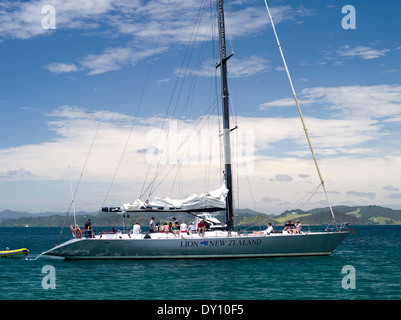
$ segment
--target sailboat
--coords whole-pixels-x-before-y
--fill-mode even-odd
[[[43,253],[45,255],[63,257],[67,259],[169,259],[246,258],[330,255],[333,251],[353,230],[338,227],[330,202],[329,206],[333,219],[333,230],[321,232],[281,233],[261,233],[249,234],[234,230],[233,187],[232,179],[230,134],[229,99],[227,69],[227,63],[233,54],[226,56],[225,20],[223,0],[217,0],[220,58],[219,66],[221,75],[222,105],[224,156],[224,180],[221,188],[198,195],[192,195],[184,199],[157,198],[149,202],[143,202],[139,199],[131,203],[124,204],[119,207],[103,208],[103,211],[127,213],[131,212],[180,213],[185,212],[194,216],[217,211],[225,210],[225,227],[207,231],[203,233],[183,233],[179,235],[171,233],[155,233],[139,234],[121,233],[97,235],[89,237],[76,237]],[[267,2],[265,1],[266,6],[277,42],[287,73],[309,145],[312,153],[323,190],[328,201],[323,179],[316,160],[309,138],[291,79],[277,35]]]

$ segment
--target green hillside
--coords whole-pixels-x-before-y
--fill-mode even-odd
[[[401,210],[397,210],[373,205],[374,206],[336,206],[332,208],[335,215],[337,223],[342,223],[347,222],[354,225],[380,225],[401,224]],[[239,225],[255,225],[262,224],[263,220],[265,225],[269,222],[275,225],[282,225],[289,220],[294,221],[299,219],[303,225],[322,225],[332,223],[332,217],[328,207],[325,208],[318,208],[308,211],[296,210],[286,211],[277,216],[269,216],[262,214],[255,215],[250,217],[237,217],[236,223]]]
[[[324,225],[332,222],[332,217],[328,208],[317,208],[307,211],[298,210],[286,211],[279,215],[275,216],[268,215],[248,209],[242,209],[237,212],[235,218],[235,224],[239,226],[265,226],[269,222],[275,225],[282,225],[289,220],[300,220],[303,225]],[[382,225],[401,224],[401,210],[396,210],[378,206],[335,206],[333,208],[336,218],[337,223],[347,222],[353,225]],[[13,212],[7,210],[0,213],[0,226],[23,226],[27,225],[31,227],[42,226],[62,226],[66,218],[65,215],[57,214],[47,214],[42,216],[38,214],[25,214],[18,212]],[[92,219],[92,225],[97,226],[121,226],[123,222],[123,218],[121,214],[100,212],[102,213],[93,213],[81,214],[76,217],[78,225],[83,226],[88,219]],[[172,221],[173,214],[165,215],[154,213],[134,213],[125,218],[125,225],[133,225],[138,219],[142,226],[147,226],[151,217],[155,215],[156,221],[162,223]],[[188,214],[182,213],[174,215],[180,221],[192,222],[194,218]],[[67,217],[66,226],[73,225],[73,220],[72,213]],[[215,215],[220,221],[224,221],[224,215],[222,212]],[[4,212],[4,218],[1,217]]]

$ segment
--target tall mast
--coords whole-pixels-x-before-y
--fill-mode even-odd
[[[233,220],[234,216],[233,209],[232,182],[231,159],[230,136],[229,107],[229,95],[227,77],[227,61],[232,55],[227,58],[226,53],[225,26],[224,19],[224,9],[223,0],[218,0],[217,4],[218,8],[218,21],[219,35],[220,57],[220,64],[222,92],[223,124],[224,159],[225,163],[225,176],[226,186],[229,191],[226,200],[226,222],[228,231],[233,231]]]

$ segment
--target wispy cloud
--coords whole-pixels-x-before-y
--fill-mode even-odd
[[[76,0],[39,0],[27,2],[16,2],[8,0],[0,3],[0,39],[28,39],[40,36],[49,36],[60,30],[91,30],[90,34],[96,34],[106,37],[119,38],[119,45],[113,48],[109,45],[101,52],[89,54],[85,57],[77,58],[74,63],[59,61],[47,64],[45,68],[54,73],[65,73],[81,71],[87,71],[88,76],[118,70],[125,66],[133,65],[140,60],[148,57],[152,53],[146,48],[154,48],[157,41],[161,48],[169,48],[186,44],[190,41],[196,43],[210,40],[217,37],[217,22],[215,16],[210,23],[209,3],[195,0],[179,0],[167,2],[163,0],[158,0],[146,2],[122,0],[89,0],[77,3]],[[227,32],[230,40],[256,34],[269,27],[264,6],[241,8],[233,2],[226,14]],[[272,12],[277,24],[287,20],[293,20],[311,15],[312,11],[301,6],[295,7],[286,5],[273,7]],[[251,62],[241,61],[233,75],[238,76],[248,76],[257,72],[262,72],[266,67],[262,59],[253,56]],[[41,23],[44,16],[41,11],[43,5],[52,5],[56,8],[57,27],[55,31],[44,30]],[[156,54],[166,51],[160,48]]]
[[[13,180],[15,179],[18,180],[30,179],[34,177],[34,175],[29,171],[22,168],[17,170],[12,170],[5,172],[0,172],[0,179]]]
[[[333,49],[325,50],[324,55],[324,59],[327,60],[332,61],[334,65],[343,65],[345,62],[345,60],[359,59],[366,60],[371,60],[379,58],[384,57],[390,52],[390,49],[384,48],[378,48],[366,46],[355,46],[353,47],[349,45],[344,46],[337,49]]]
[[[155,49],[145,49],[143,48],[139,49],[131,47],[123,48],[122,46],[117,48],[106,48],[101,54],[91,54],[77,60],[79,67],[75,64],[55,63],[49,64],[43,67],[54,73],[68,73],[80,71],[87,71],[87,75],[95,75],[112,71],[120,70],[122,67],[129,66],[134,66],[138,61],[166,51],[169,47],[162,47]]]
[[[374,59],[385,56],[390,50],[385,48],[381,49],[378,49],[371,47],[362,46],[352,47],[348,45],[343,47],[338,50],[339,55],[345,57],[351,57],[349,58],[358,57],[367,60]]]
[[[145,49],[123,48],[108,48],[101,53],[97,55],[93,54],[87,56],[79,61],[79,62],[84,69],[89,69],[88,75],[94,75],[117,70],[121,69],[122,66],[129,65],[133,66],[139,61],[145,58],[151,57],[152,55],[168,50],[167,46],[162,48],[158,48],[157,51],[154,49]]]
[[[249,77],[258,74],[267,72],[270,68],[269,61],[261,57],[253,55],[240,59],[234,58],[234,57],[230,59],[229,75],[233,78],[240,77]],[[214,67],[217,61],[207,60],[197,69],[190,69],[185,72],[185,75],[190,75],[206,77],[212,77],[217,73]],[[176,68],[175,73],[178,77],[182,75],[182,71]]]
[[[331,157],[340,155],[345,156],[355,156],[366,157],[370,154],[387,154],[390,150],[381,148],[390,143],[397,144],[398,137],[392,134],[387,125],[401,120],[401,86],[393,85],[378,85],[372,86],[315,87],[302,90],[299,96],[301,107],[306,106],[303,109],[307,127],[312,139],[312,143],[317,149],[320,154]],[[295,104],[292,98],[286,98],[267,102],[259,106],[260,110],[267,110],[274,107],[293,107],[295,112]],[[280,132],[292,135],[294,140],[297,135],[289,129],[290,123],[290,118],[282,119],[276,118],[276,122],[288,129]],[[290,154],[301,156],[307,154],[307,150],[294,150]],[[298,143],[302,143],[302,135],[299,135]],[[298,125],[295,120],[292,124],[296,129]],[[320,114],[320,118],[312,115]]]
[[[389,118],[401,115],[401,86],[393,85],[377,85],[375,86],[357,86],[327,87],[329,88],[320,87],[304,89],[301,96],[305,99],[310,101],[314,101],[328,107],[336,112],[337,117],[365,118],[370,119]]]
[[[275,176],[276,181],[286,182],[291,181],[293,181],[293,178],[292,177],[288,175],[279,174]]]
[[[395,187],[391,185],[387,185],[383,187],[384,190],[391,191],[399,191],[399,188]]]
[[[100,17],[116,9],[117,4],[123,6],[126,1],[100,0],[90,0],[78,2],[74,0],[41,0],[25,2],[17,1],[19,2],[6,0],[0,3],[0,38],[7,39],[11,38],[22,39],[28,39],[43,35],[50,35],[51,32],[42,28],[42,20],[44,16],[41,9],[46,5],[51,5],[55,7],[56,13],[57,28],[64,29],[94,29],[98,28],[104,20]]]
[[[65,168],[59,166],[68,159],[77,158],[84,159],[87,155],[87,151],[100,124],[100,132],[96,142],[97,152],[92,155],[93,167],[104,173],[104,177],[113,172],[113,163],[117,162],[121,152],[121,146],[116,145],[115,141],[126,141],[131,125],[135,122],[135,135],[128,156],[142,163],[146,161],[144,152],[140,153],[143,157],[135,154],[135,150],[145,150],[151,146],[164,150],[165,146],[157,144],[157,141],[149,140],[148,132],[162,127],[163,118],[136,118],[119,113],[107,111],[98,111],[88,112],[77,106],[62,106],[46,114],[48,118],[48,128],[56,134],[57,139],[39,144],[22,146],[9,149],[0,150],[0,154],[5,172],[13,172],[20,168],[25,168],[26,172],[35,172],[35,179],[58,179]],[[238,117],[242,132],[252,132],[252,149],[256,157],[274,156],[304,159],[307,148],[300,123],[299,118],[262,118]],[[332,157],[343,156],[351,153],[364,155],[363,143],[377,139],[380,134],[375,122],[364,120],[355,120],[307,118],[307,122],[311,132],[314,144],[318,147],[319,156],[328,155]],[[171,119],[186,132],[197,130],[198,119],[184,121]],[[274,177],[278,181],[283,181],[292,176],[298,176],[299,172],[292,175],[283,173]],[[216,117],[210,117],[208,126],[218,123]],[[43,168],[41,159],[49,159],[49,165]],[[99,174],[94,174],[93,179],[100,179]],[[126,167],[122,170],[132,171],[132,168]],[[307,173],[303,173],[302,178],[308,177]],[[220,152],[219,146],[213,152]],[[104,163],[103,158],[107,157],[108,161]],[[242,143],[247,143],[244,137]],[[291,148],[287,149],[290,142]]]
[[[377,85],[375,86],[352,86],[330,87],[322,87],[306,88],[300,92],[299,99],[301,105],[314,106],[319,106],[324,108],[330,112],[330,117],[350,119],[386,119],[387,121],[401,116],[401,86],[395,85]],[[285,98],[263,103],[258,107],[262,110],[272,107],[287,107],[295,105],[292,98]]]
[[[172,148],[181,144],[171,139],[168,147],[158,143],[157,138],[162,127],[163,117],[137,118],[120,113],[105,111],[89,111],[77,106],[62,106],[46,114],[48,129],[54,132],[52,141],[28,145],[22,145],[0,150],[1,174],[1,183],[5,183],[31,180],[38,184],[44,181],[48,184],[68,180],[68,165],[73,179],[79,176],[98,127],[99,129],[83,177],[83,184],[77,204],[83,209],[90,209],[102,202],[120,159],[124,143],[127,139],[131,126],[135,120],[134,135],[130,140],[118,174],[118,178],[109,199],[110,203],[120,203],[133,200],[144,181],[144,176],[137,172],[147,172],[149,167],[148,154],[160,149],[156,156],[176,155]],[[381,130],[373,120],[359,119],[324,119],[307,117],[307,122],[325,178],[332,190],[344,190],[331,195],[337,203],[342,203],[344,195],[360,200],[383,199],[399,201],[396,195],[387,198],[389,191],[394,192],[399,179],[387,168],[398,168],[401,164],[400,154],[388,153],[384,156],[381,151],[367,153],[363,142],[376,140]],[[268,197],[280,200],[285,193],[286,198],[271,204],[269,208],[277,207],[282,211],[284,202],[299,200],[300,196],[298,188],[302,184],[303,193],[305,184],[318,184],[315,171],[307,153],[307,145],[303,136],[302,127],[298,118],[256,118],[238,116],[241,132],[251,132],[253,139],[249,140],[245,134],[240,142],[243,147],[250,142],[254,151],[253,165],[254,169],[250,174],[255,201],[266,208],[266,182],[269,187]],[[200,130],[196,123],[201,119],[187,120],[169,119],[169,123],[176,123],[176,128],[169,133],[183,140],[189,134],[182,153],[183,169],[191,178],[190,192],[205,191],[204,179],[205,167],[192,159],[208,159],[200,149],[219,153],[217,118],[210,117],[205,127],[212,128],[215,122],[215,132],[207,137],[216,137],[216,148],[212,148],[202,136],[194,138],[193,133]],[[175,174],[173,170],[155,195],[170,195]],[[370,185],[374,185],[385,179],[388,184],[381,193],[369,187],[364,179],[359,178],[369,172]],[[220,160],[205,164],[210,172],[220,172]],[[43,198],[48,207],[60,207],[60,198],[51,199]],[[220,177],[217,173],[210,183],[209,188],[219,184]],[[67,182],[64,202],[68,204],[69,192]],[[160,139],[163,143],[166,138],[167,128]],[[234,138],[233,152],[237,149]],[[349,153],[359,149],[359,153]],[[240,156],[239,167],[243,163]],[[288,151],[297,149],[298,153]],[[242,202],[245,206],[253,204]]]
[[[265,110],[269,108],[276,107],[289,107],[294,106],[296,105],[294,99],[295,98],[283,98],[285,99],[280,99],[258,105],[260,110]],[[315,101],[311,99],[307,100],[298,100],[301,105],[308,105],[314,103]]]
[[[74,72],[78,71],[78,67],[74,64],[58,63],[52,63],[45,66],[43,67],[53,73],[67,73]]]

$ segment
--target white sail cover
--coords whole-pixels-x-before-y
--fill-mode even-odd
[[[224,184],[220,188],[201,194],[202,195],[193,194],[184,199],[172,199],[168,197],[164,198],[155,197],[153,201],[149,201],[146,205],[144,201],[137,199],[133,203],[122,204],[121,211],[138,211],[151,209],[156,210],[172,211],[176,210],[185,211],[196,211],[220,208],[224,210],[226,206],[226,197],[229,191]]]

